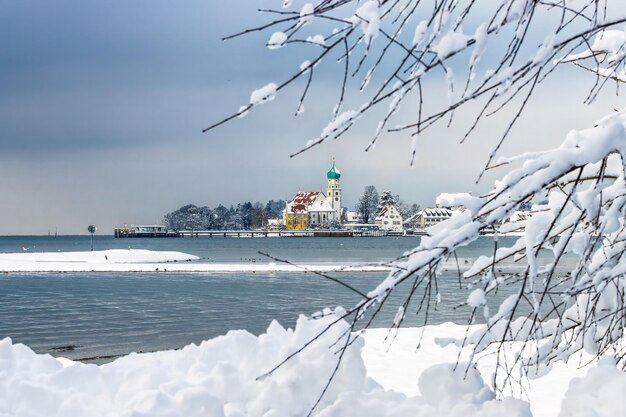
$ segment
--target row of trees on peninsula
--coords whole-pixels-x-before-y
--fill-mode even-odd
[[[267,227],[270,219],[282,218],[282,212],[287,204],[285,200],[270,200],[264,204],[257,202],[253,203],[249,202],[241,203],[227,207],[221,204],[213,208],[191,204],[185,205],[176,210],[166,214],[163,219],[163,224],[172,230],[246,230]],[[399,195],[393,195],[388,191],[384,191],[380,196],[374,185],[368,185],[354,208],[362,223],[373,223],[376,216],[384,204],[394,204],[405,220],[415,214],[421,209],[417,203],[409,204],[403,201]]]
[[[246,202],[235,205],[228,208],[221,204],[214,208],[205,206],[199,207],[193,204],[189,204],[165,215],[163,221],[164,225],[173,230],[240,230],[264,227],[268,225],[268,220],[279,217],[286,204],[284,200],[269,200],[266,204]]]

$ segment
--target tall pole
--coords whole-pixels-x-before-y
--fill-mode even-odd
[[[94,233],[96,232],[97,228],[95,225],[89,225],[88,228],[88,230],[91,235],[91,251],[93,251],[93,241]]]

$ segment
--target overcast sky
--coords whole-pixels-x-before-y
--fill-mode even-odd
[[[416,168],[409,168],[408,135],[386,135],[373,151],[363,152],[376,126],[368,119],[340,140],[331,141],[293,159],[288,156],[318,134],[328,119],[338,92],[332,79],[322,72],[303,116],[292,117],[303,83],[244,117],[204,135],[201,130],[248,102],[251,91],[272,81],[277,83],[307,57],[307,50],[284,49],[269,52],[264,46],[271,31],[223,43],[220,38],[265,20],[255,9],[283,3],[277,0],[200,0],[178,2],[161,0],[17,0],[0,2],[0,234],[86,233],[87,224],[97,224],[101,233],[111,233],[115,225],[160,223],[164,214],[188,203],[211,206],[291,198],[299,190],[323,190],[333,156],[341,172],[345,206],[352,208],[366,184],[398,194],[406,201],[430,206],[439,192],[484,191],[493,183],[493,175],[477,186],[473,183],[485,159],[484,151],[494,145],[504,126],[500,117],[483,126],[468,144],[458,145],[460,129],[439,129],[421,139]],[[585,127],[620,103],[611,90],[590,107],[581,104],[592,81],[578,82],[570,71],[562,71],[544,84],[503,150],[504,155],[556,146],[570,129]],[[431,95],[441,94],[434,86],[425,86]]]

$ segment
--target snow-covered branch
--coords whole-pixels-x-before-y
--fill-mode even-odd
[[[498,343],[498,363],[501,379],[493,379],[499,388],[512,381],[512,368],[502,351],[505,341],[516,340],[525,344],[514,361],[525,369],[549,367],[554,360],[563,359],[582,349],[599,356],[611,353],[622,367],[626,366],[626,347],[622,346],[626,324],[626,111],[612,113],[587,130],[570,132],[558,149],[503,159],[498,153],[536,90],[558,65],[576,65],[595,78],[585,102],[592,102],[607,82],[625,82],[626,32],[621,28],[626,22],[626,15],[612,15],[610,7],[619,2],[608,0],[393,0],[320,0],[292,10],[293,2],[284,1],[282,10],[264,10],[279,19],[236,34],[267,33],[264,44],[271,49],[294,48],[304,45],[314,54],[304,63],[295,63],[292,75],[256,91],[248,104],[230,116],[206,129],[210,130],[274,98],[275,94],[303,79],[304,89],[295,114],[300,115],[309,90],[315,85],[314,67],[325,64],[337,67],[338,100],[319,136],[305,143],[293,156],[346,133],[365,116],[377,118],[378,127],[364,147],[368,151],[386,132],[409,132],[408,154],[413,158],[419,145],[418,135],[435,126],[451,126],[456,111],[472,111],[471,103],[478,103],[478,113],[460,141],[465,141],[485,118],[512,107],[505,130],[496,135],[497,144],[488,156],[483,171],[516,162],[522,165],[508,173],[485,196],[442,195],[437,203],[443,206],[464,206],[467,210],[431,228],[418,247],[394,262],[391,274],[342,317],[359,321],[368,317],[367,328],[392,294],[407,287],[406,296],[391,326],[400,327],[406,314],[417,311],[427,316],[440,302],[437,280],[447,259],[455,256],[455,250],[476,240],[482,232],[492,230],[510,217],[520,204],[532,203],[531,217],[503,229],[526,231],[512,246],[499,246],[495,238],[493,256],[479,258],[463,275],[473,290],[467,300],[469,322],[482,315],[485,325],[457,343],[473,345],[476,353]],[[516,292],[499,304],[496,312],[486,306],[501,285],[515,286]],[[423,90],[424,84],[441,85],[448,102],[441,109]],[[501,272],[500,263],[513,260],[521,265],[520,272]],[[389,125],[397,117],[409,117],[393,128]],[[358,107],[343,109],[357,97]]]
[[[474,122],[465,132],[463,141],[474,131],[482,119],[507,107],[515,106],[514,114],[487,162],[488,167],[519,117],[536,87],[558,65],[572,62],[594,72],[599,80],[592,88],[587,99],[591,102],[608,80],[623,81],[626,77],[623,70],[626,54],[624,30],[616,29],[626,22],[626,16],[606,17],[606,1],[597,0],[542,2],[523,0],[424,0],[390,1],[322,0],[315,3],[306,3],[298,10],[293,2],[284,2],[282,10],[263,10],[264,14],[280,18],[225,38],[230,39],[253,33],[268,33],[267,47],[271,49],[295,48],[308,43],[319,47],[306,64],[296,63],[293,75],[280,82],[274,80],[274,94],[302,79],[305,84],[301,100],[296,104],[296,116],[302,113],[309,88],[314,81],[313,68],[323,64],[337,65],[339,97],[327,123],[318,137],[309,140],[290,156],[297,155],[332,138],[338,138],[351,129],[360,118],[380,107],[388,108],[366,146],[369,150],[384,132],[408,131],[414,136],[444,121],[452,122],[454,113],[471,102],[483,102]],[[445,108],[423,105],[422,82],[439,81],[442,76],[446,79],[443,94],[449,96]],[[399,121],[398,126],[388,127],[391,118],[398,117],[405,105],[412,109],[416,97],[428,112],[409,112],[417,118]],[[267,100],[251,101],[236,112],[204,129],[210,130],[236,117],[240,117]],[[543,42],[538,45],[536,37],[528,33],[541,29]],[[343,110],[344,103],[362,101],[358,107]],[[585,60],[595,60],[593,65],[584,65]],[[463,81],[455,79],[464,71]],[[464,88],[455,90],[455,84]]]

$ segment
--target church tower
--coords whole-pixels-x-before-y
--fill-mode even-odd
[[[341,173],[336,169],[334,158],[332,168],[328,171],[327,176],[328,181],[326,198],[328,203],[335,211],[334,215],[333,220],[341,221],[341,190],[340,181]]]

